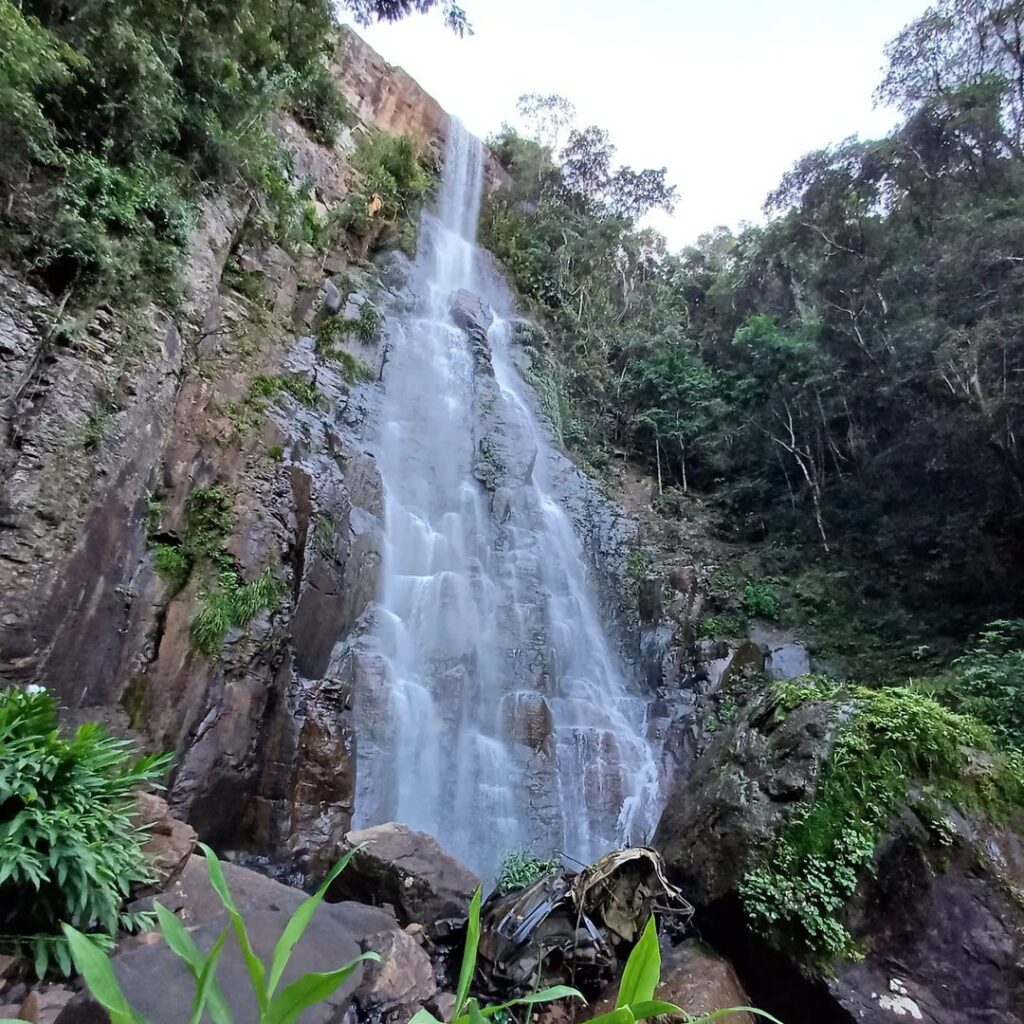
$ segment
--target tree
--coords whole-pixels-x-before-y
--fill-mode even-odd
[[[520,95],[517,102],[517,114],[526,127],[531,139],[551,153],[556,153],[562,132],[571,125],[575,117],[575,107],[570,101],[556,94],[529,93]]]
[[[367,25],[375,21],[395,22],[414,13],[424,13],[440,7],[446,25],[461,37],[473,32],[463,8],[453,0],[343,0],[343,6],[351,11],[357,23]]]

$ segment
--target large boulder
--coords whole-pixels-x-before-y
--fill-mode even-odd
[[[696,1017],[727,1008],[751,1005],[751,1000],[739,979],[732,964],[698,939],[689,939],[679,944],[662,949],[661,977],[654,998],[675,1004],[683,1009],[688,1017]],[[614,1010],[620,983],[616,982],[607,989],[593,1009],[593,1016]],[[727,1017],[728,1024],[754,1024],[752,1015],[744,1011]]]
[[[152,1024],[180,1024],[195,987],[190,974],[156,931],[122,943],[112,958],[114,970],[130,1005]],[[370,947],[366,939],[396,929],[394,918],[381,909],[352,903],[340,903],[318,907],[300,943],[296,946],[281,985],[286,985],[304,973],[335,970]],[[306,898],[307,894],[237,865],[223,864],[224,876],[247,927],[254,950],[267,962],[291,914]],[[158,900],[178,915],[200,949],[209,950],[230,919],[209,882],[204,859],[192,856],[177,882]],[[218,967],[218,984],[236,1021],[256,1020],[257,1008],[240,948],[234,938],[228,939]],[[299,1020],[305,1024],[326,1024],[338,1021],[364,977],[362,965],[328,1000],[306,1011]],[[62,1014],[62,1024],[89,1019],[81,1005]]]
[[[403,1024],[420,1008],[433,1000],[437,993],[437,986],[430,958],[416,939],[405,931],[393,928],[365,937],[361,943],[363,950],[377,952],[382,960],[378,963],[369,962],[364,966],[363,978],[355,994],[355,998],[363,1014],[374,1020],[391,1019]]]
[[[832,748],[832,741],[841,719],[828,704],[808,704],[787,715],[776,714],[772,704],[757,705],[733,727],[722,732],[671,792],[652,843],[662,854],[671,873],[695,903],[706,905],[732,892],[761,850],[770,843],[801,800],[813,798],[817,778]]]
[[[389,823],[349,832],[344,838],[348,848],[359,848],[351,863],[333,885],[329,898],[351,898],[379,905],[391,905],[402,924],[418,923],[433,925],[447,920],[465,918],[472,894],[480,883],[478,878],[458,860],[445,852],[434,838],[397,823]]]
[[[792,816],[813,801],[840,729],[850,722],[856,706],[841,694],[835,699],[817,699],[787,710],[765,695],[752,699],[732,725],[721,732],[671,794],[653,843],[663,854],[673,879],[697,905],[697,924],[730,956],[757,1004],[774,1011],[789,1024],[824,1019],[872,1024],[892,1024],[899,1019],[936,1024],[1006,1024],[1024,1019],[1024,849],[1017,831],[991,823],[978,811],[964,816],[951,806],[917,801],[913,790],[878,837],[870,870],[864,871],[839,916],[862,955],[856,962],[839,957],[829,963],[807,957],[798,943],[767,950],[764,939],[750,930],[739,892],[744,873],[761,863]],[[987,754],[975,752],[965,762],[984,786]]]

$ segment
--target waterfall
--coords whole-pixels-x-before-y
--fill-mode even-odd
[[[414,311],[390,316],[391,339],[384,371],[385,398],[375,448],[384,484],[386,534],[375,636],[382,666],[379,682],[357,694],[357,826],[395,820],[432,834],[485,878],[493,875],[503,853],[518,847],[546,854],[558,851],[585,862],[620,844],[648,839],[660,806],[656,755],[645,735],[647,702],[627,684],[602,625],[579,541],[550,484],[550,465],[557,456],[535,415],[511,358],[507,298],[489,282],[475,238],[482,185],[482,145],[451,119],[436,213],[425,213],[412,286],[419,299]],[[451,319],[452,296],[463,288],[479,296],[489,329],[473,341]],[[484,474],[481,460],[490,457],[499,468]]]

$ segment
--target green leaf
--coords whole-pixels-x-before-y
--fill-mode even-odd
[[[252,947],[245,924],[231,896],[218,859],[212,849],[204,843],[198,843],[206,859],[211,884],[229,914],[233,929],[240,945],[250,978],[251,985],[256,998],[262,1020],[270,1005],[270,1000],[264,985],[265,966]]]
[[[783,1023],[770,1014],[762,1010],[749,1006],[739,1006],[718,1010],[706,1015],[696,1018],[691,1019],[687,1024],[707,1024],[707,1022],[718,1020],[729,1015],[744,1012],[753,1014],[772,1022],[772,1024],[781,1024]],[[588,1022],[588,1024],[594,1024],[594,1022]]]
[[[206,959],[177,916],[157,901],[155,907],[160,929],[170,949],[185,962],[194,980],[198,981]],[[232,1024],[230,1012],[214,980],[208,996],[209,1012],[215,1024]]]
[[[569,986],[560,985],[555,986],[499,1004],[491,1005],[481,1008],[480,1012],[486,1018],[517,1005],[529,1005],[552,1001],[564,998],[576,998],[587,1004],[584,996],[576,989]]]
[[[685,1015],[685,1010],[674,1004],[660,1000],[649,1000],[631,1004],[630,1008],[637,1021],[660,1015]]]
[[[196,988],[189,1020],[189,1024],[200,1024],[203,1012],[207,1002],[213,990],[215,975],[218,962],[230,929],[224,928],[205,960],[196,980]]]
[[[469,1016],[470,1024],[485,1024],[485,1019],[481,1013],[476,999],[471,999],[468,1004]]]
[[[460,1016],[463,1012],[475,973],[477,952],[480,934],[480,910],[482,898],[482,888],[478,886],[471,900],[467,925],[467,933],[453,1013],[454,1018]]]
[[[587,1024],[635,1024],[636,1019],[629,1006],[624,1006],[591,1019]]]
[[[107,955],[88,937],[67,924],[63,924],[62,929],[67,939],[76,968],[83,978],[92,996],[108,1011],[112,1024],[137,1024],[141,1020],[130,1008],[120,988]]]
[[[425,1008],[420,1008],[407,1024],[444,1024],[444,1022],[435,1017],[430,1011]]]
[[[283,989],[270,1003],[268,1010],[260,1015],[260,1024],[292,1024],[305,1009],[329,998],[338,987],[347,979],[361,962],[367,960],[379,960],[377,953],[365,953],[348,964],[334,971],[322,973],[307,973]]]
[[[304,933],[315,911],[324,898],[331,884],[358,851],[358,846],[342,857],[329,873],[315,893],[303,902],[292,915],[274,948],[267,985],[268,995],[273,996],[291,956],[292,952]]]
[[[629,956],[623,973],[616,1005],[617,1009],[636,1003],[651,1001],[660,978],[661,959],[655,920],[652,912],[639,940],[635,945]]]

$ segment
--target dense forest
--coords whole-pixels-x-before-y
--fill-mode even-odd
[[[996,615],[1019,611],[1024,560],[1024,239],[1024,4],[981,0],[945,0],[906,28],[887,48],[888,67],[875,98],[902,111],[902,123],[885,139],[851,139],[802,157],[767,199],[765,225],[716,231],[677,255],[639,221],[654,206],[670,207],[675,198],[663,171],[613,170],[614,148],[600,129],[571,130],[563,146],[557,135],[571,125],[571,108],[559,97],[527,96],[520,102],[526,133],[506,127],[491,143],[515,184],[493,196],[485,215],[484,241],[502,260],[515,284],[552,323],[556,354],[550,384],[564,439],[593,465],[603,464],[612,449],[643,461],[660,482],[663,504],[682,508],[688,491],[712,497],[722,525],[741,539],[808,547],[866,568],[877,589],[896,589],[911,610],[941,612],[941,628],[965,634]]]

